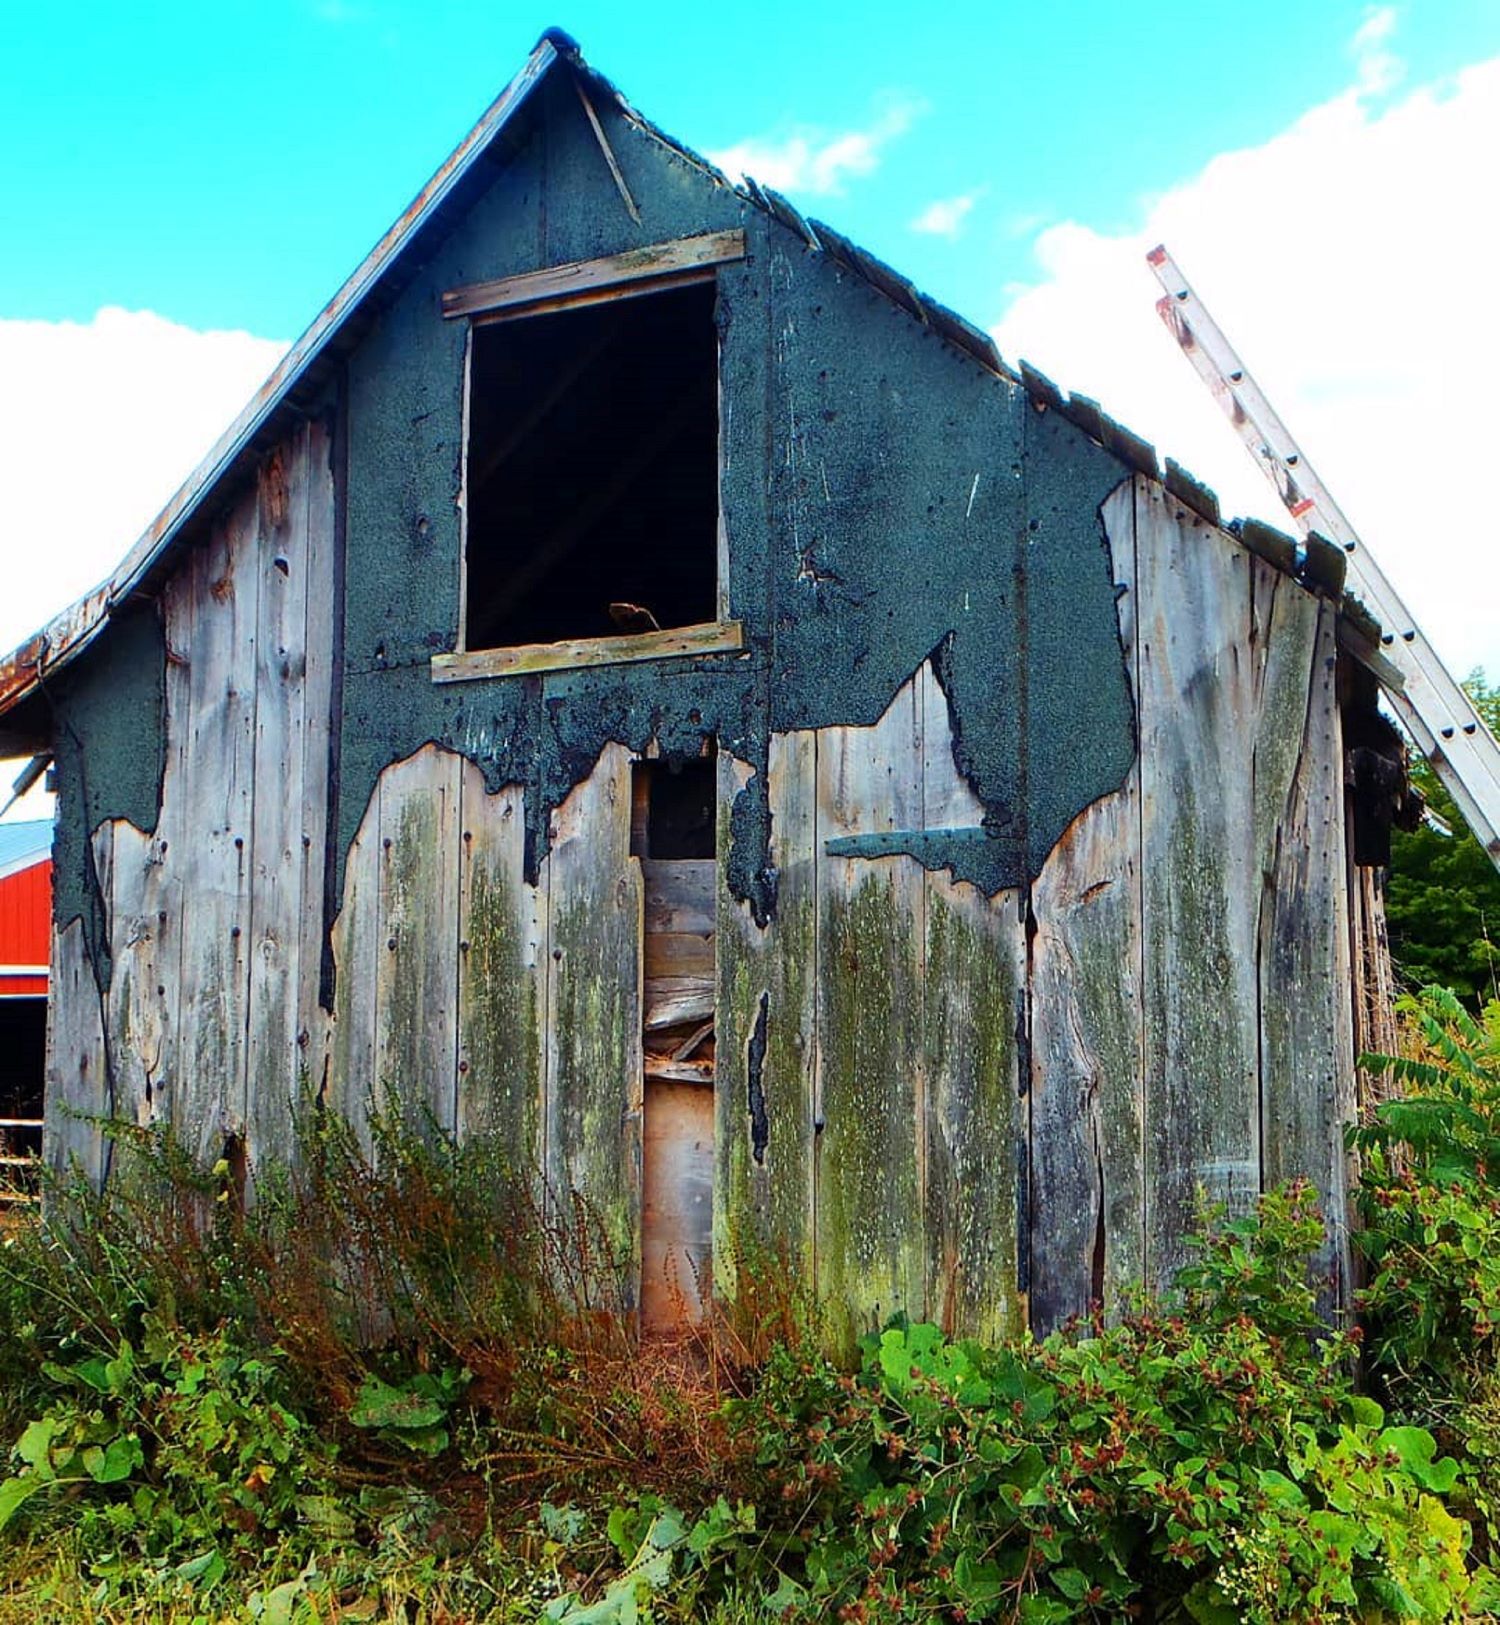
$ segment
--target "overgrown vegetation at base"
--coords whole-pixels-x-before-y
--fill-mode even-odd
[[[0,1491],[0,1625],[9,1620],[558,1621],[578,1625],[654,1620],[1314,1621],[1490,1618],[1500,1499],[1500,1390],[1495,1373],[1500,1280],[1500,1006],[1478,1022],[1450,994],[1412,1005],[1418,1052],[1397,1067],[1406,1092],[1356,1135],[1369,1281],[1358,1328],[1332,1333],[1318,1321],[1308,1267],[1324,1233],[1311,1190],[1292,1185],[1237,1219],[1208,1214],[1196,1258],[1170,1302],[995,1349],[947,1339],[933,1326],[895,1323],[865,1339],[853,1370],[821,1356],[813,1314],[775,1258],[738,1259],[739,1302],[692,1340],[638,1345],[624,1310],[624,1270],[578,1205],[533,1207],[490,1143],[453,1144],[423,1125],[376,1124],[373,1146],[314,1116],[293,1169],[258,1171],[248,1204],[229,1163],[196,1170],[168,1137],[122,1133],[109,1192],[55,1191],[46,1224],[12,1231],[0,1252],[0,1400],[13,1449]]]

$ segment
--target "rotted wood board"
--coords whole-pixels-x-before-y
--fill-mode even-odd
[[[1252,554],[1168,496],[1154,481],[1136,482],[1137,684],[1140,742],[1143,1005],[1147,1093],[1145,1135],[1146,1273],[1149,1283],[1166,1288],[1184,1262],[1200,1195],[1240,1213],[1252,1206],[1260,1190],[1262,1149],[1259,1098],[1259,995],[1257,960],[1262,879],[1255,861],[1254,753],[1258,655],[1250,640]]]
[[[642,1085],[642,1002],[640,952],[644,891],[639,860],[630,855],[631,770],[629,753],[619,744],[607,744],[592,774],[575,788],[554,815],[551,850],[544,862],[548,900],[548,968],[544,1150],[547,1188],[556,1201],[578,1203],[578,1220],[596,1227],[631,1290],[639,1278]]]
[[[1039,1335],[1099,1302],[1109,1314],[1118,1313],[1131,1289],[1143,1279],[1146,1250],[1142,973],[1139,773],[1134,767],[1121,789],[1094,802],[1074,820],[1047,858],[1030,891],[1035,930],[1030,951],[1030,1321]],[[1116,607],[1132,685],[1136,682],[1135,489],[1125,480],[1101,510],[1116,584],[1122,589]]]
[[[816,1104],[815,1259],[818,1290],[834,1345],[849,1348],[857,1334],[903,1310],[917,1319],[924,1313],[928,1246],[925,1219],[925,1133],[926,1058],[923,1051],[924,870],[909,857],[849,858],[828,853],[831,838],[922,827],[921,704],[916,678],[904,685],[875,726],[820,729],[817,746],[818,1035]]]
[[[458,1125],[461,1136],[482,1133],[498,1136],[514,1172],[529,1182],[539,1181],[542,1160],[541,1127],[544,1085],[547,983],[546,893],[524,879],[524,791],[514,784],[488,795],[480,769],[466,761],[462,766],[458,989]]]
[[[714,1225],[715,1280],[720,1291],[733,1293],[744,1269],[785,1269],[799,1285],[814,1280],[817,978],[818,911],[816,886],[817,736],[809,730],[771,736],[767,788],[772,823],[771,858],[779,877],[775,924],[758,928],[747,907],[731,894],[721,866],[717,887],[717,952]],[[730,812],[751,771],[725,751],[718,761],[718,851],[730,851]]]

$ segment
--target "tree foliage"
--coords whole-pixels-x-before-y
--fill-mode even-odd
[[[1426,823],[1413,832],[1393,831],[1391,872],[1387,895],[1387,911],[1393,954],[1404,979],[1413,986],[1439,984],[1452,988],[1472,1006],[1500,995],[1500,877],[1426,760],[1414,759],[1411,778],[1433,812],[1453,833],[1446,836]],[[1500,735],[1500,687],[1487,682],[1484,673],[1477,668],[1463,684],[1491,731]]]

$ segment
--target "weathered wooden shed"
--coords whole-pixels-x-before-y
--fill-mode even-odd
[[[987,337],[780,196],[728,180],[647,123],[553,34],[324,311],[113,576],[0,666],[0,747],[51,750],[58,780],[48,1154],[108,1176],[103,1117],[169,1121],[207,1156],[235,1141],[254,1163],[286,1152],[299,1087],[360,1121],[373,1100],[419,1104],[452,1130],[504,1135],[521,1176],[584,1194],[637,1265],[644,1318],[666,1320],[707,1285],[731,1292],[739,1241],[768,1238],[817,1286],[838,1331],[904,1311],[982,1333],[1044,1323],[1176,1267],[1198,1188],[1240,1206],[1282,1176],[1305,1172],[1329,1195],[1329,1291],[1344,1291],[1342,1127],[1355,1106],[1356,965],[1366,945],[1346,786],[1345,735],[1376,743],[1371,629],[1342,601],[1339,551],[1220,521],[1213,497],[1086,400],[1002,363]]]

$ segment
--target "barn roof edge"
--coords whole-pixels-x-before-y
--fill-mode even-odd
[[[610,100],[633,125],[798,236],[810,251],[821,253],[871,286],[978,364],[1022,389],[1037,409],[1057,411],[1134,470],[1162,483],[1170,496],[1247,544],[1243,523],[1221,521],[1216,495],[1170,458],[1162,472],[1153,446],[1110,417],[1089,396],[1066,394],[1025,360],[1014,370],[1003,361],[989,333],[921,292],[898,272],[821,221],[808,221],[786,199],[747,176],[737,184],[702,156],[645,119],[607,78],[584,61],[576,41],[560,28],[547,28],[519,71],[317,316],[127,554],[110,577],[74,602],[0,661],[0,717],[37,693],[46,676],[72,661],[100,635],[112,618],[146,593],[215,490],[262,452],[274,424],[299,410],[297,394],[423,225],[428,223],[529,98],[554,63],[561,62]],[[1292,572],[1306,585],[1340,599],[1332,583],[1307,571],[1300,549]],[[1280,547],[1254,549],[1280,564]],[[1367,641],[1362,637],[1351,641],[1356,656]]]

